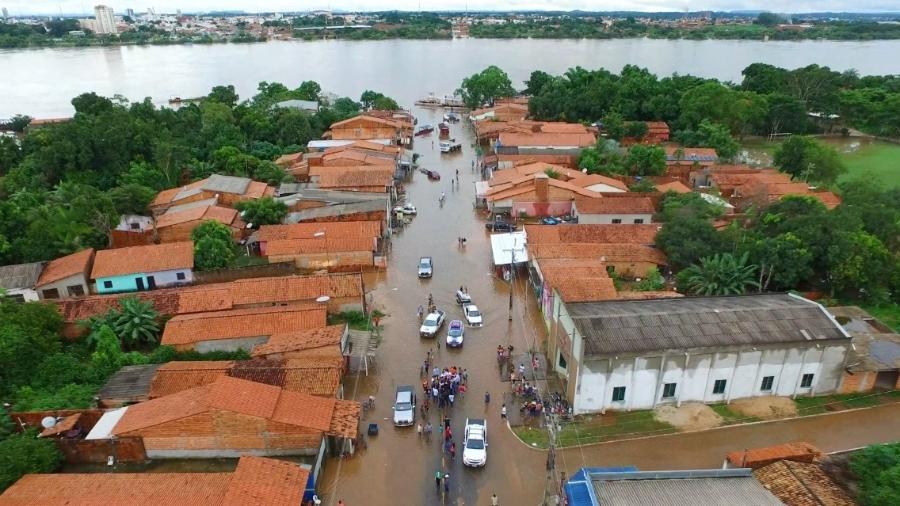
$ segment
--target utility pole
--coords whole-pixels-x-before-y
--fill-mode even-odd
[[[515,253],[517,249],[516,246],[516,239],[512,231],[509,235],[513,237],[513,241],[512,248],[506,249],[503,251],[509,251],[511,255],[510,270],[509,307],[509,311],[508,320],[512,321],[513,298],[513,294],[515,285]]]
[[[552,413],[547,414],[545,411],[545,417],[548,431],[549,443],[546,466],[546,473],[544,497],[542,504],[545,506],[556,506],[560,504],[560,488],[557,484],[556,463],[556,448],[557,430],[556,415]]]

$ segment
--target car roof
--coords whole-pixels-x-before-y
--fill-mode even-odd
[[[461,320],[453,320],[449,323],[451,327],[456,326],[460,326],[460,328],[463,324]]]
[[[470,310],[474,309],[475,310],[479,309],[478,308],[475,304],[468,304],[464,307]]]
[[[413,387],[409,385],[398,385],[396,389],[397,392],[412,391]]]

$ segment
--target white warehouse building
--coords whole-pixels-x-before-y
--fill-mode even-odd
[[[770,395],[788,396],[829,394],[838,391],[850,343],[850,337],[824,307],[817,303],[793,294],[759,294],[739,296],[670,298],[666,299],[593,302],[558,305],[556,309],[553,349],[554,369],[566,378],[567,396],[576,414],[612,410],[651,409],[663,403],[679,404],[686,401],[728,402],[734,399]]]

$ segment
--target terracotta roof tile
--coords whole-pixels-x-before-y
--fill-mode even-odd
[[[281,396],[270,418],[274,421],[302,427],[314,428],[329,433],[336,399],[313,396],[299,392],[281,391]]]
[[[332,175],[336,178],[348,177],[347,174],[352,174],[370,172],[374,172],[383,174],[389,172],[393,175],[394,169],[393,165],[387,165],[383,164],[351,165],[330,165],[310,167],[308,172],[310,177],[319,177],[321,182],[321,176]],[[378,177],[382,177],[380,174]]]
[[[203,179],[184,186],[160,191],[149,205],[151,207],[163,205],[171,203],[179,193],[185,190],[192,190],[201,188],[206,183],[207,179]]]
[[[578,199],[575,204],[578,214],[652,214],[656,211],[651,199],[646,197],[623,197],[619,198]]]
[[[109,250],[101,250],[96,253],[91,275],[92,279],[136,273],[146,273],[185,268],[194,268],[193,242],[187,241],[154,245],[129,247]]]
[[[207,385],[196,388],[186,390],[160,398],[138,403],[127,407],[125,413],[112,430],[113,435],[122,435],[148,427],[191,416],[208,411],[209,407],[207,397],[211,387]]]
[[[332,124],[330,128],[331,129],[352,127],[355,123],[372,123],[385,126],[400,128],[402,124],[398,121],[391,119],[381,118],[370,115],[361,114],[354,117]]]
[[[856,504],[849,495],[828,477],[817,464],[811,463],[783,460],[753,471],[754,477],[768,490],[785,504],[792,506],[852,506]]]
[[[379,168],[372,168],[365,170],[337,171],[332,170],[319,176],[319,187],[323,189],[332,188],[390,187],[393,183],[394,168],[383,169]],[[339,168],[334,166],[332,169]]]
[[[51,261],[46,264],[35,286],[38,287],[55,282],[76,274],[85,273],[85,276],[89,276],[89,269],[94,253],[93,248],[89,248]]]
[[[576,195],[592,198],[599,198],[601,194],[574,185],[570,183],[546,177],[543,173],[537,173],[511,182],[505,185],[493,187],[486,194],[486,201],[493,202],[505,199],[528,192],[535,191],[536,183],[537,179],[546,179],[549,187],[553,187],[571,192],[573,197]]]
[[[675,182],[663,183],[654,185],[658,192],[665,193],[671,191],[677,193],[688,193],[692,191],[692,190],[680,181],[673,181]]]
[[[585,147],[593,145],[596,140],[595,136],[591,133],[520,133],[502,132],[499,139],[502,146],[545,146],[564,147],[568,146]]]
[[[327,295],[333,298],[358,298],[363,296],[363,283],[361,274],[352,273],[350,274],[334,274],[303,276],[292,276],[239,280],[231,283],[231,292],[234,305],[245,305],[269,302],[283,302],[312,301],[323,295]],[[366,222],[348,222],[352,223],[368,223]]]
[[[715,159],[718,155],[715,149],[710,148],[682,147],[684,153],[681,161],[690,162],[695,158],[702,159],[711,157]],[[676,152],[679,148],[679,146],[669,145],[664,147],[667,157],[674,157]]]
[[[324,232],[324,238],[333,239],[356,237],[376,238],[381,236],[381,222],[373,220],[367,221],[335,222],[311,223],[303,223],[280,225],[264,225],[260,227],[257,238],[260,242],[278,239],[305,239],[314,238],[316,234]]]
[[[537,244],[590,243],[600,244],[607,243],[653,245],[660,226],[655,224],[568,224],[564,225],[525,225],[528,247]]]
[[[340,345],[346,330],[346,325],[331,325],[326,327],[278,334],[273,334],[266,343],[255,347],[252,352],[252,356],[263,356],[275,353],[280,353],[318,348],[322,347]]]
[[[211,220],[231,226],[235,221],[238,216],[238,212],[234,209],[213,205],[214,206],[200,207],[178,212],[168,212],[159,217],[156,221],[156,228],[158,229],[193,221],[207,221]]]
[[[730,452],[726,455],[726,459],[733,465],[737,467],[747,467],[755,469],[781,460],[792,460],[810,462],[823,455],[818,448],[807,442],[793,442],[775,446]]]
[[[547,163],[535,162],[528,163],[517,165],[509,169],[497,170],[492,173],[492,177],[488,182],[491,187],[513,182],[517,180],[528,180],[523,178],[539,172],[542,173],[552,169],[566,179],[576,178],[582,176],[581,172],[559,165]]]
[[[301,504],[309,476],[309,471],[292,462],[282,461],[274,459],[251,456],[242,456],[235,471],[232,475],[225,496],[222,501],[222,506],[246,506],[255,504],[271,506],[296,506]]]
[[[185,345],[204,341],[268,336],[273,334],[326,326],[326,306],[312,303],[298,303],[293,305],[228,310],[178,315],[168,321],[164,329],[161,345]]]
[[[355,401],[337,400],[334,405],[334,409],[328,431],[331,434],[348,438],[356,438],[359,434],[359,423],[361,412],[361,404]]]
[[[324,238],[272,240],[267,242],[265,253],[270,256],[306,254],[316,254],[350,252],[370,252],[376,250],[376,242],[374,238],[359,237],[357,238],[348,238],[328,239]]]
[[[362,150],[375,152],[386,153],[394,155],[400,153],[401,149],[399,146],[395,146],[362,140],[358,140],[342,146],[337,146],[325,149],[324,153],[327,154],[335,153],[347,150]]]
[[[0,496],[0,505],[7,506],[132,506],[155,505],[180,506],[219,506],[223,502],[230,479],[229,473],[103,473],[65,474],[30,474],[21,478]]]
[[[662,266],[667,265],[667,258],[663,252],[651,246],[627,244],[606,243],[602,244],[590,243],[570,243],[558,244],[549,243],[545,244],[528,244],[528,252],[534,258],[540,259],[553,258],[586,258],[599,259],[604,258],[607,263],[622,262],[647,262]]]
[[[628,191],[627,185],[623,182],[616,179],[598,174],[588,174],[586,175],[582,175],[569,181],[569,183],[579,187],[586,188],[593,185],[602,184],[613,187],[626,192]]]
[[[251,199],[260,198],[269,194],[272,189],[264,182],[255,181],[251,181],[242,197]]]
[[[82,413],[74,413],[76,414],[69,415],[60,420],[52,427],[44,429],[39,435],[39,437],[47,437],[52,436],[66,432],[74,428],[77,424],[81,417]]]
[[[279,401],[279,396],[283,393],[279,387],[225,376],[221,376],[212,383],[207,397],[207,401],[210,407],[226,411],[235,412],[266,419],[272,419]]]
[[[213,383],[220,376],[224,375],[233,364],[233,361],[176,361],[164,364],[158,368],[152,380],[148,396],[152,399]]]

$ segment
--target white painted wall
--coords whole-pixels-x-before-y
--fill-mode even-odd
[[[39,301],[39,296],[38,292],[33,289],[29,288],[23,288],[21,289],[10,289],[5,291],[6,296],[10,297],[17,296],[22,296],[25,302]]]
[[[650,409],[663,402],[681,403],[687,401],[722,402],[740,398],[770,395],[788,396],[832,393],[838,389],[848,344],[807,343],[762,349],[742,348],[725,349],[714,352],[700,349],[686,357],[684,352],[644,356],[596,357],[584,361],[578,375],[573,403],[576,414],[607,410]],[[625,401],[612,402],[613,387],[626,386]],[[663,388],[665,383],[677,383],[675,397],[663,399]],[[801,375],[814,374],[812,387],[800,388]],[[774,376],[771,392],[760,390],[764,376]],[[725,393],[713,394],[714,382],[722,379],[726,380]]]
[[[596,184],[590,185],[584,188],[596,192],[605,192],[624,193],[625,191],[620,188],[602,183],[598,183]]]
[[[652,214],[591,214],[577,213],[579,224],[612,224],[614,219],[620,219],[622,224],[634,224],[636,219],[642,219],[644,224],[652,223]]]
[[[193,274],[191,269],[176,269],[174,270],[159,271],[146,274],[153,276],[157,287],[171,286],[177,284],[187,284],[193,282]],[[184,273],[186,279],[182,280],[177,279],[177,273]]]

